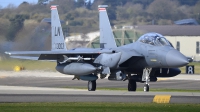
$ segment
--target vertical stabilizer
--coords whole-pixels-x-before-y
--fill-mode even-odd
[[[67,50],[66,45],[64,38],[62,29],[58,13],[57,8],[57,6],[56,5],[52,5],[51,8],[51,34],[52,38],[51,42],[52,40],[52,45],[50,46],[52,46],[51,50],[54,51],[60,51]]]
[[[106,9],[107,5],[100,5],[98,6],[99,8],[99,21],[100,37],[100,48],[115,48],[117,47],[116,44],[112,30],[109,19],[107,13]]]

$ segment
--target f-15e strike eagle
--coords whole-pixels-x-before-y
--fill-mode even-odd
[[[177,75],[181,72],[178,67],[186,66],[189,63],[187,58],[173,47],[170,43],[165,37],[160,34],[156,33],[149,33],[145,34],[139,38],[136,42],[129,44],[117,47],[110,24],[106,9],[106,5],[99,5],[100,35],[100,48],[76,48],[68,50],[65,43],[61,25],[57,9],[57,6],[53,5],[51,8],[51,24],[52,40],[51,51],[9,51],[4,53],[11,55],[9,56],[12,58],[26,59],[33,60],[43,60],[52,61],[52,60],[57,62],[56,70],[61,73],[68,75],[74,75],[79,76],[81,80],[88,81],[88,91],[96,91],[96,81],[99,73],[101,79],[105,78],[108,74],[108,80],[119,81],[123,81],[128,80],[128,91],[136,91],[137,86],[135,82],[144,82],[144,91],[149,91],[149,81],[157,81],[157,77],[172,77]],[[31,57],[26,55],[39,55],[39,57]]]

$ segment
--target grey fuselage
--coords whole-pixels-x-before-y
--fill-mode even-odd
[[[177,75],[181,72],[178,68],[184,66],[188,64],[188,59],[181,53],[175,49],[173,47],[162,35],[155,33],[147,33],[139,38],[136,42],[126,45],[114,48],[99,48],[95,49],[89,48],[78,48],[72,49],[74,53],[75,52],[86,51],[95,52],[99,52],[98,54],[88,55],[89,54],[84,54],[80,55],[82,58],[82,60],[77,62],[77,60],[69,62],[63,65],[64,64],[58,64],[56,68],[59,72],[66,74],[79,75],[84,75],[88,74],[97,73],[97,69],[99,66],[103,67],[103,71],[99,73],[112,74],[120,73],[119,71],[124,72],[122,73],[137,74],[142,74],[144,68],[152,68],[153,72],[152,72],[154,76],[158,76],[156,74],[163,77],[169,77]],[[77,55],[71,55],[71,57],[75,57]],[[92,59],[90,60],[83,60],[85,59]],[[109,70],[104,68],[109,68]]]
[[[141,42],[139,38],[139,40],[133,43],[119,47],[111,49],[116,52],[122,52],[121,58],[119,62],[119,68],[130,69],[130,68],[134,69],[153,68],[176,68],[184,66],[188,64],[188,61],[186,57],[181,53],[175,49],[170,44],[166,45],[159,45],[159,46],[154,44],[154,45]],[[151,33],[151,35],[154,35],[154,33]],[[157,35],[156,32],[155,35]],[[145,34],[148,35],[150,34]]]

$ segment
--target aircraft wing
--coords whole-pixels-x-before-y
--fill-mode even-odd
[[[71,55],[98,55],[102,53],[112,53],[112,50],[102,49],[98,49],[82,48],[76,48],[78,49],[73,49],[65,51],[14,51],[4,52],[7,54],[11,55],[11,58],[25,59],[34,60],[57,60],[59,56],[64,55],[66,56]],[[39,55],[39,57],[27,56],[15,56],[18,55]]]
[[[66,54],[64,55],[73,54],[95,54],[108,53],[112,53],[112,50],[107,50],[103,49],[105,50],[95,49],[90,49],[84,48],[86,49],[75,49],[64,51],[7,51],[4,53],[11,55],[34,55],[49,54]]]

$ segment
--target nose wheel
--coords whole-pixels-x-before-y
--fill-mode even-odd
[[[95,91],[96,89],[96,80],[92,81],[88,81],[88,91]]]
[[[145,84],[144,87],[144,92],[148,92],[149,90],[149,84]]]

